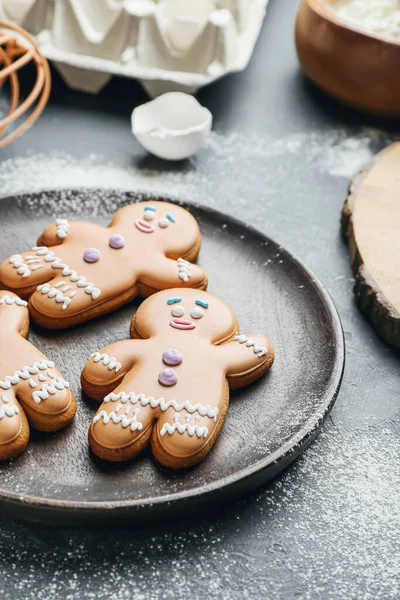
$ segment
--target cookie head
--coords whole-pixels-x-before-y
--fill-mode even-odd
[[[123,233],[128,240],[129,230],[133,229],[140,236],[143,243],[149,243],[152,247],[165,253],[172,258],[184,256],[186,252],[191,250],[198,239],[200,242],[200,232],[197,222],[188,211],[177,205],[160,201],[149,201],[131,205],[120,210],[113,220],[112,226],[120,230],[123,225]]]
[[[148,298],[139,308],[135,316],[135,328],[141,337],[147,338],[159,335],[167,336],[175,338],[181,336],[208,339],[212,344],[220,343],[230,338],[235,332],[237,328],[237,322],[233,313],[227,304],[218,297],[206,292],[190,289],[183,290],[179,288],[160,292]]]

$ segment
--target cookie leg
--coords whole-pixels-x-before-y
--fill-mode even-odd
[[[22,405],[30,423],[35,429],[42,431],[56,431],[64,427],[70,423],[75,415],[76,411],[76,401],[69,387],[69,385],[55,368],[39,369],[38,374],[31,376],[28,380],[24,380],[19,383],[16,389],[17,396]]]
[[[44,261],[42,256],[38,255],[33,249],[22,254],[15,254],[3,262],[0,266],[0,283],[7,289],[16,293],[23,298],[27,298],[36,290],[38,286],[48,281],[54,277],[54,271],[49,262]]]
[[[17,456],[23,452],[28,444],[30,431],[27,419],[21,407],[17,401],[13,393],[9,390],[4,391],[0,389],[0,460],[4,460]]]
[[[148,405],[142,406],[135,396],[118,388],[106,398],[93,420],[89,430],[89,444],[94,453],[102,459],[114,462],[129,460],[141,452],[148,443],[150,439],[156,414],[153,408]]]
[[[29,308],[32,319],[41,326],[52,329],[63,329],[103,315],[117,309],[137,296],[137,287],[131,287],[121,294],[113,296],[102,294],[101,289],[97,288],[84,277],[63,275],[60,271],[59,276],[38,287],[37,291],[30,297]]]
[[[224,421],[229,402],[229,389],[226,383],[225,390],[225,403],[222,410],[215,419],[200,415],[196,413],[190,414],[184,410],[176,414],[172,408],[161,415],[153,431],[151,442],[153,454],[158,461],[165,466],[176,469],[191,467],[201,462],[211,449],[217,438]]]

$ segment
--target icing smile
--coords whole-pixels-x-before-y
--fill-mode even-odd
[[[149,223],[146,222],[141,219],[137,219],[135,223],[136,226],[139,231],[146,233],[151,233],[155,231],[155,230],[154,226]]]
[[[196,324],[192,321],[184,319],[177,318],[173,318],[170,322],[170,326],[177,329],[184,330],[192,330],[196,328]]]

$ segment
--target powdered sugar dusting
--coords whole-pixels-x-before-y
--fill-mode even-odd
[[[254,134],[231,133],[226,136],[213,131],[206,149],[199,155],[204,160],[192,163],[195,168],[172,167],[169,171],[159,171],[151,169],[123,168],[108,162],[105,156],[92,154],[83,159],[78,159],[64,153],[54,152],[48,155],[32,153],[3,161],[0,173],[0,187],[2,194],[46,189],[80,187],[127,189],[138,189],[160,192],[173,189],[175,195],[183,194],[193,199],[204,198],[205,192],[211,201],[216,183],[207,176],[207,165],[209,161],[220,163],[221,178],[239,169],[245,174],[246,163],[251,163],[252,171],[265,167],[265,161],[276,162],[280,165],[279,170],[270,169],[265,175],[272,185],[280,185],[281,179],[287,182],[289,166],[285,164],[285,156],[291,155],[290,171],[293,169],[293,157],[299,159],[298,167],[311,174],[315,172],[326,173],[336,177],[352,177],[373,155],[375,145],[383,142],[385,135],[379,131],[363,129],[352,137],[344,131],[331,131],[324,133],[294,133],[279,139],[271,139]],[[251,187],[248,177],[244,177],[243,182],[250,193]]]
[[[342,423],[335,423],[328,433],[323,433],[291,470],[256,497],[231,508],[225,506],[224,517],[206,521],[200,517],[151,530],[95,531],[90,532],[42,530],[38,537],[32,529],[16,524],[12,534],[5,531],[0,539],[0,552],[14,568],[3,575],[1,584],[25,600],[91,599],[96,600],[124,600],[131,598],[158,600],[181,598],[217,598],[222,600],[290,597],[308,600],[319,598],[330,600],[396,600],[400,592],[398,577],[399,554],[397,541],[400,524],[400,505],[396,491],[399,483],[399,439],[392,427],[342,431]],[[239,571],[246,585],[235,590],[230,585]],[[42,580],[46,571],[46,587],[41,590],[31,584]],[[159,577],[166,560],[170,566],[168,577]],[[57,552],[60,543],[70,551]],[[253,558],[265,555],[265,563]],[[105,548],[113,547],[112,559]]]

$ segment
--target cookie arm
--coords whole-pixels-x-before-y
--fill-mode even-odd
[[[39,237],[37,241],[37,245],[29,250],[22,253],[16,253],[4,261],[0,266],[0,281],[3,286],[18,293],[23,297],[29,297],[39,285],[49,281],[54,277],[54,271],[52,267],[52,262],[45,259],[46,249],[53,248],[47,252],[51,252],[54,257],[58,256],[58,249],[66,239],[70,230],[72,224],[65,219],[56,219],[55,223],[48,226]]]
[[[61,218],[57,218],[55,222],[46,227],[45,229],[39,237],[37,241],[37,245],[40,246],[53,247],[62,244],[67,237],[70,229],[71,224],[67,219]]]
[[[274,350],[272,345],[267,337],[256,334],[249,335],[238,335],[231,341],[216,348],[221,357],[224,364],[226,375],[231,389],[245,386],[259,378],[270,369],[274,361]]]
[[[116,388],[140,356],[140,349],[143,343],[143,340],[123,340],[110,345],[92,354],[88,360],[83,370],[81,377],[81,383],[84,390],[87,395],[97,400],[102,401],[105,395]]]
[[[199,266],[182,259],[175,260],[167,258],[161,253],[152,262],[149,270],[139,275],[139,285],[140,295],[145,297],[155,292],[171,288],[186,288],[207,289],[208,280],[206,272]]]

